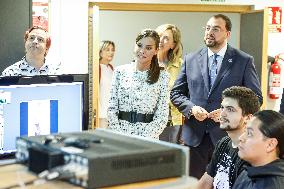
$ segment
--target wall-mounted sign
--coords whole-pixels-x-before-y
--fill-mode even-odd
[[[48,30],[48,0],[36,0],[38,1],[33,1],[33,5],[32,7],[33,11],[32,12],[33,26],[40,26],[47,30]]]
[[[282,25],[281,26],[282,20],[282,8],[280,7],[268,7],[269,11],[268,16],[269,14],[268,23],[268,28],[270,33],[281,33],[281,29]]]

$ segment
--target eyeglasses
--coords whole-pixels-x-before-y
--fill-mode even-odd
[[[46,40],[42,37],[33,35],[28,36],[28,39],[26,39],[32,42],[37,38],[38,43],[44,43],[45,41]]]
[[[206,26],[202,28],[207,32],[211,31],[210,30],[214,33],[218,33],[222,31],[221,28],[217,27]]]

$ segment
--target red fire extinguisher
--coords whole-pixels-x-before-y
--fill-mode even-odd
[[[275,57],[275,62],[271,65],[269,79],[269,97],[272,99],[278,99],[280,96],[282,92],[281,83],[280,84],[281,78],[281,69],[280,65],[278,61],[278,56]]]

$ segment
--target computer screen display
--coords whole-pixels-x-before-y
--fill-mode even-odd
[[[27,136],[46,135],[54,133],[77,132],[88,128],[87,111],[88,113],[88,99],[87,95],[88,87],[88,75],[81,74],[81,75],[44,76],[22,77],[12,77],[0,78],[0,155],[10,153],[15,151],[16,147],[15,145],[16,137],[21,136]]]

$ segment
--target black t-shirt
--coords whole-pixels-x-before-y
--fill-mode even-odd
[[[219,141],[216,146],[211,160],[207,167],[207,174],[214,178],[213,184],[213,188],[216,189],[227,189],[232,188],[233,185],[238,176],[242,171],[246,165],[245,162],[238,157],[238,149],[232,147],[232,143],[231,139],[227,136],[226,136]]]

